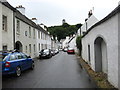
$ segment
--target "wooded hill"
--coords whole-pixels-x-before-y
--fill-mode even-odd
[[[53,35],[54,40],[56,36],[59,42],[61,39],[65,39],[67,37],[65,36],[70,36],[76,34],[78,29],[80,28],[81,24],[71,25],[70,25],[67,23],[63,23],[62,25],[58,26],[54,26],[48,27],[48,31],[49,31],[51,35]]]

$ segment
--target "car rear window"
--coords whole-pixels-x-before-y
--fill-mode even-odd
[[[49,52],[49,50],[45,49],[47,50],[42,51],[45,52]]]
[[[17,59],[15,55],[13,53],[10,57],[10,60],[16,60]]]
[[[73,48],[69,48],[68,50],[75,50]]]

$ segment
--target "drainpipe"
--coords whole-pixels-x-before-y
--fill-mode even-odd
[[[87,20],[89,19],[85,19],[86,27],[86,32],[87,30]]]
[[[13,43],[14,49],[16,49],[15,40],[15,11],[13,11]]]
[[[80,28],[80,37],[81,35],[81,26]]]

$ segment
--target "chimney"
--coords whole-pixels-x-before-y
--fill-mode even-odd
[[[17,7],[15,8],[22,13],[24,16],[25,14],[25,8],[21,5],[20,5]]]
[[[63,19],[62,22],[62,24],[66,23],[65,19]]]
[[[118,5],[120,5],[120,1],[119,0]]]
[[[32,18],[32,21],[36,23],[37,25],[37,18]]]
[[[47,31],[47,27],[42,23],[38,25],[41,27],[46,31]]]
[[[88,14],[88,18],[90,18],[90,17],[93,13],[92,14],[92,10],[90,10]]]

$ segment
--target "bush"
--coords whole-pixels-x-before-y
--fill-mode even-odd
[[[81,37],[82,36],[77,36],[76,41],[76,45],[79,50],[79,54],[81,55],[82,48]]]

